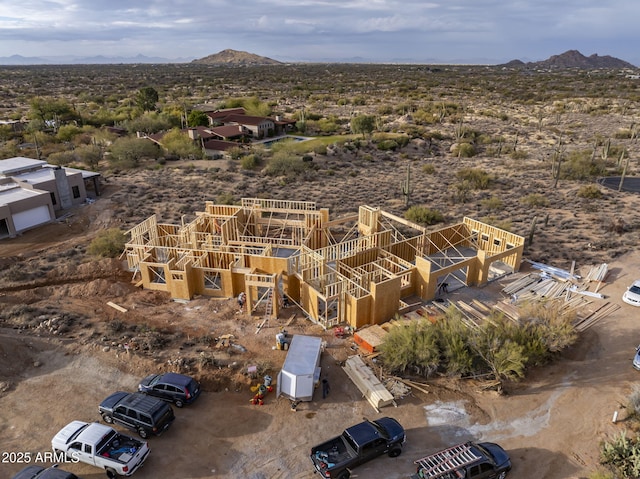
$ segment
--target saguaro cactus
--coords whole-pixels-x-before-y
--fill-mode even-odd
[[[410,183],[411,179],[410,170],[410,165],[407,165],[406,179],[401,183],[401,188],[402,194],[405,198],[405,206],[408,206],[410,202],[410,198],[413,190]]]

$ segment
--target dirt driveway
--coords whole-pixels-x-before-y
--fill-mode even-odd
[[[417,391],[377,414],[338,365],[352,351],[349,340],[340,340],[301,320],[294,325],[291,333],[324,334],[328,344],[322,366],[332,386],[330,397],[303,404],[294,413],[286,400],[268,396],[264,407],[250,404],[251,392],[246,387],[230,388],[207,387],[198,402],[176,411],[177,421],[162,437],[150,439],[152,453],[144,467],[134,475],[141,479],[163,477],[206,478],[313,478],[308,452],[312,444],[328,438],[365,416],[375,418],[385,415],[397,418],[408,430],[408,441],[403,455],[394,459],[383,457],[355,470],[354,478],[406,478],[414,471],[413,460],[455,442],[471,439],[498,442],[507,449],[513,461],[512,477],[585,478],[597,466],[600,439],[628,428],[624,406],[638,374],[630,365],[639,336],[637,332],[638,311],[620,301],[626,286],[640,274],[640,252],[632,253],[609,265],[608,282],[599,290],[611,301],[622,307],[584,332],[578,344],[552,365],[529,372],[525,381],[509,386],[506,396],[483,390],[473,382],[431,381],[428,395]],[[134,354],[121,354],[86,341],[33,337],[15,330],[4,330],[0,338],[0,378],[8,389],[0,396],[0,442],[3,452],[31,452],[32,457],[49,450],[53,434],[72,419],[98,420],[97,403],[114,390],[134,390],[138,380],[154,367],[150,359]],[[275,369],[284,358],[284,352],[270,350],[273,332],[268,329],[256,336],[251,328],[251,336],[259,338]],[[100,470],[80,464],[68,464],[64,467],[86,478],[106,477]],[[10,476],[26,464],[0,463],[3,478]],[[615,411],[620,412],[617,424],[611,422]]]

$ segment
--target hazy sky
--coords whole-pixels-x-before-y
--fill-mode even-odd
[[[249,52],[283,61],[349,61],[359,57],[364,61],[400,61],[470,63],[500,63],[515,59],[538,61],[569,50],[578,50],[585,55],[610,55],[640,66],[639,38],[640,1],[634,0],[366,0],[29,0],[0,0],[0,57],[16,54],[29,57],[76,56],[109,56],[132,57],[138,55],[193,59],[203,57],[228,48]]]

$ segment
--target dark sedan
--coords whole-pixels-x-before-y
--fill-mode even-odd
[[[55,465],[49,468],[32,465],[24,468],[11,478],[14,479],[81,479],[74,474],[60,469]]]
[[[176,407],[180,408],[187,404],[192,403],[199,395],[201,391],[200,385],[196,380],[189,376],[177,373],[165,373],[163,374],[155,374],[147,376],[139,383],[138,390],[141,392],[173,403]]]

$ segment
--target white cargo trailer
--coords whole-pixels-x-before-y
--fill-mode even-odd
[[[301,335],[293,335],[282,369],[277,376],[277,397],[281,395],[296,403],[300,401],[311,401],[314,390],[319,381],[321,369],[320,364],[322,349],[322,339],[318,337]]]

